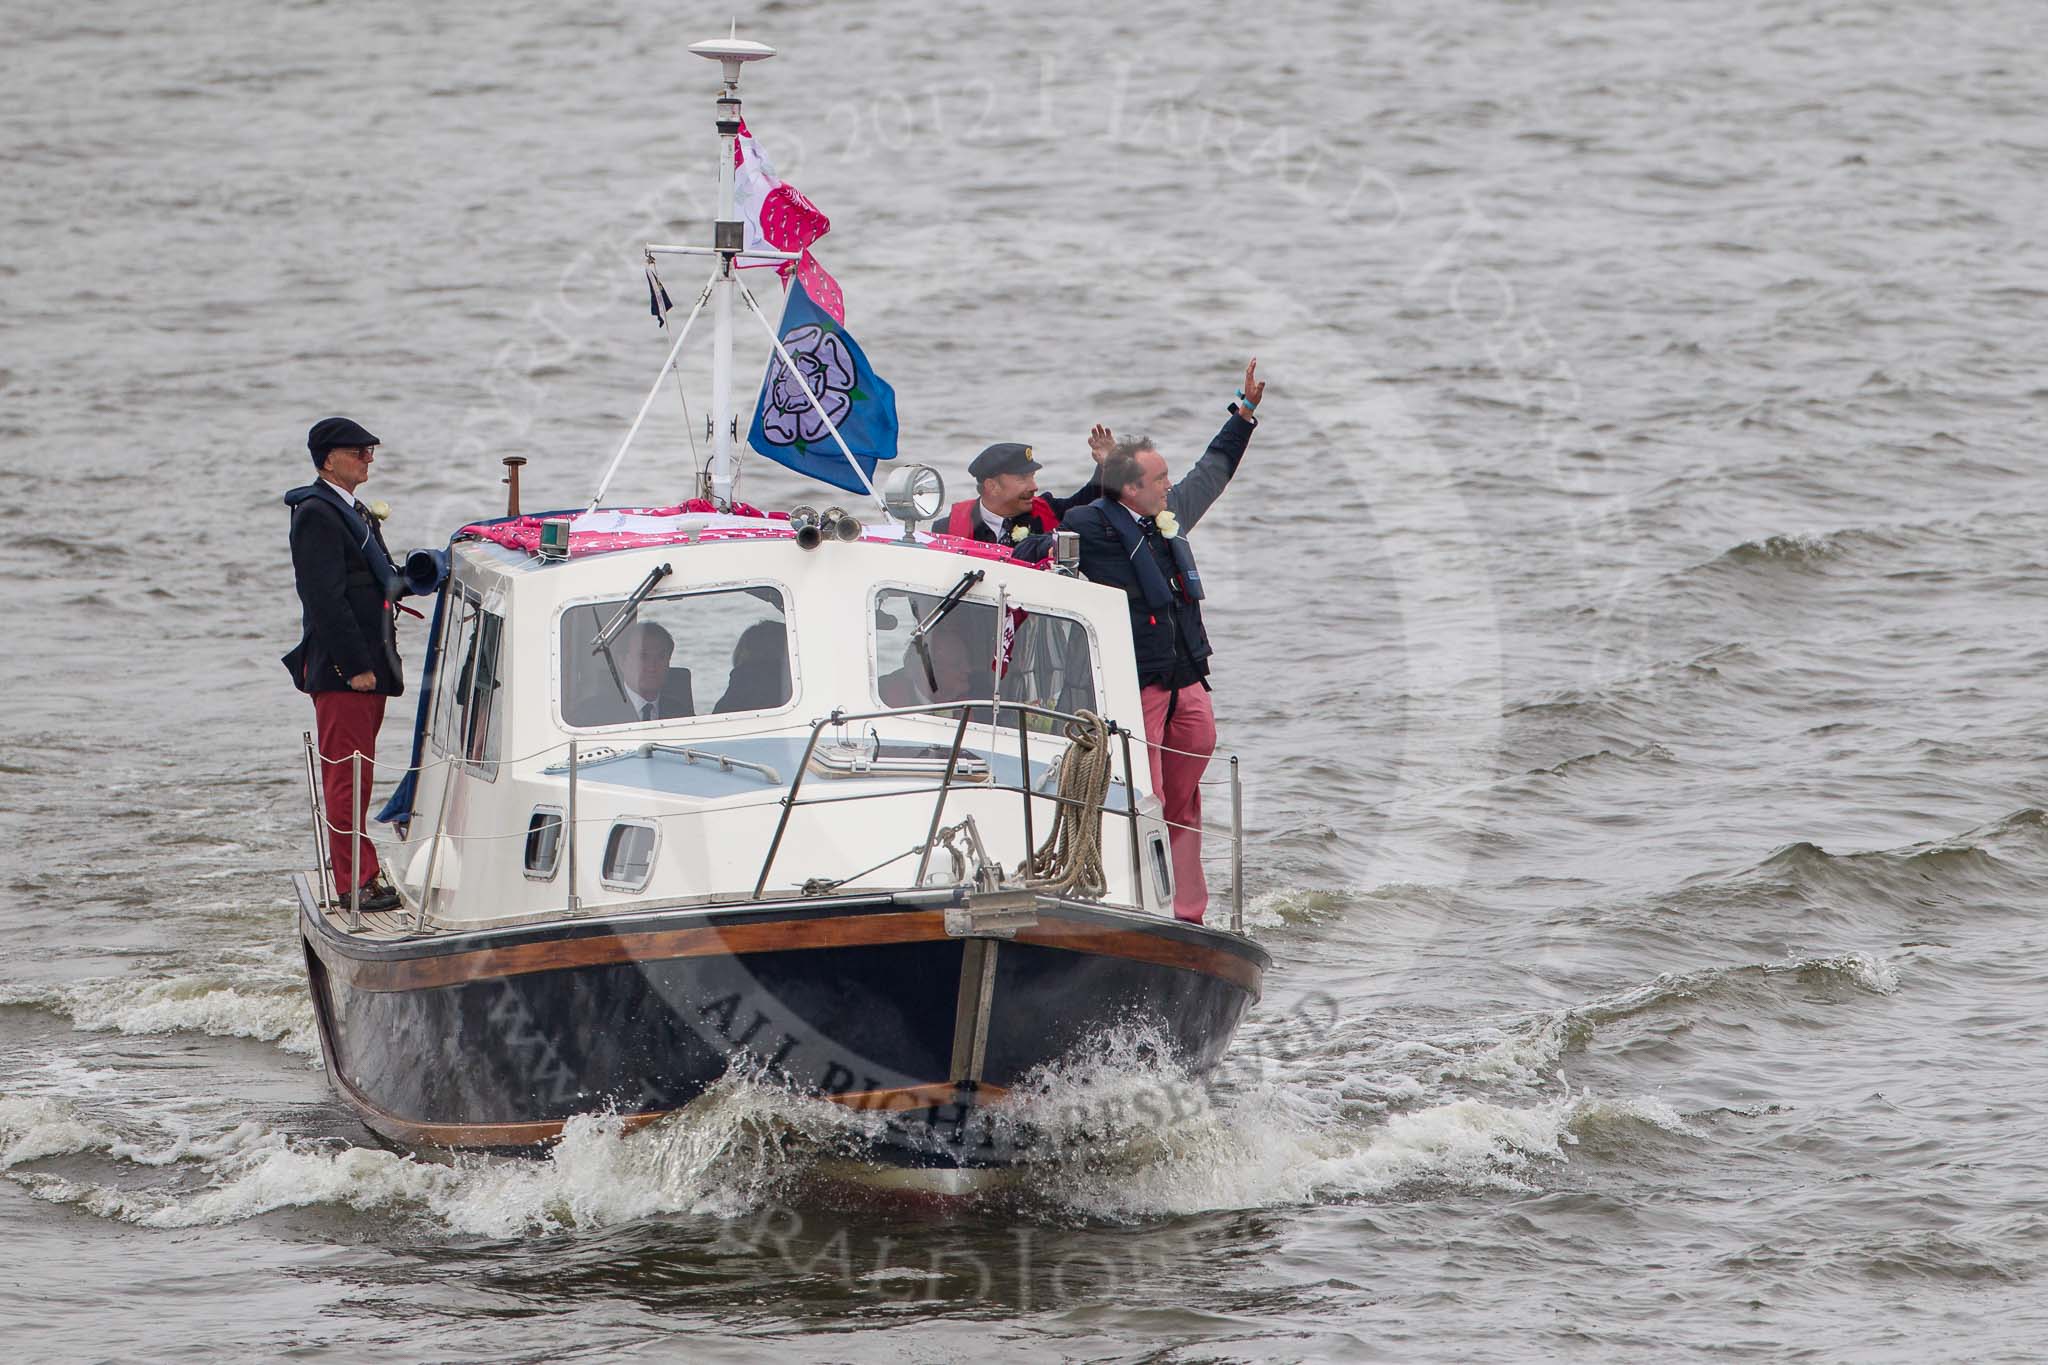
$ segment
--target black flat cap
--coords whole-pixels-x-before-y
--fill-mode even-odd
[[[327,451],[335,447],[358,447],[380,445],[379,439],[359,424],[345,417],[329,417],[316,422],[308,431],[307,444],[315,464],[323,461]]]
[[[969,465],[969,473],[974,479],[979,480],[1001,474],[1015,474],[1034,473],[1043,467],[1033,459],[1033,449],[1028,445],[1007,442],[988,445]]]

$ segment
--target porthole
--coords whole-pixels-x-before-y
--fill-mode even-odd
[[[637,892],[644,889],[651,878],[658,835],[653,823],[621,821],[613,825],[608,836],[602,869],[602,883],[609,888]]]
[[[524,873],[530,879],[544,881],[552,880],[559,864],[562,847],[563,814],[557,807],[535,807],[530,819],[524,849]]]
[[[1156,897],[1163,904],[1170,906],[1173,900],[1173,888],[1171,862],[1167,841],[1164,837],[1155,833],[1149,837],[1150,861]]]

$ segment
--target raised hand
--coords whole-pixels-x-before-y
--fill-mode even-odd
[[[1093,426],[1088,439],[1088,445],[1092,457],[1098,466],[1115,447],[1115,439],[1110,429],[1105,425],[1098,423]]]
[[[1256,378],[1256,357],[1253,357],[1247,365],[1244,376],[1243,387],[1244,402],[1251,407],[1256,408],[1262,399],[1265,386],[1264,382]]]

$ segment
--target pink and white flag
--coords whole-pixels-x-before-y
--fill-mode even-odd
[[[993,671],[998,679],[1006,677],[1011,664],[1016,640],[1028,613],[1023,607],[1011,606],[1005,600],[1000,606],[996,644],[992,663]]]
[[[836,282],[810,254],[808,247],[830,230],[830,221],[822,211],[795,187],[780,180],[764,151],[742,120],[735,144],[735,203],[745,227],[745,245],[749,248],[802,253],[799,262],[777,264],[778,273],[786,282],[793,271],[802,280],[812,300],[837,321],[844,323],[844,295]],[[771,262],[742,260],[742,268],[758,268]]]

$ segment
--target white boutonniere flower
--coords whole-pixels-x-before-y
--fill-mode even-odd
[[[367,504],[367,509],[370,515],[380,522],[387,521],[391,514],[391,509],[388,503],[382,500],[378,500]]]
[[[1163,510],[1154,520],[1154,525],[1163,537],[1170,539],[1177,535],[1179,529],[1177,517],[1169,510]]]
[[[1010,535],[1011,543],[1020,543],[1029,535],[1029,529],[1023,523],[1012,528]]]

